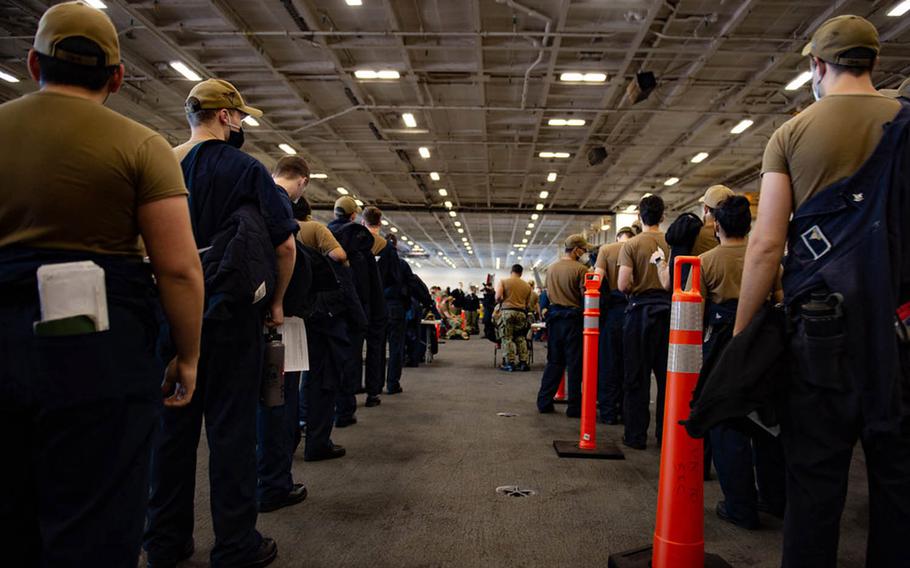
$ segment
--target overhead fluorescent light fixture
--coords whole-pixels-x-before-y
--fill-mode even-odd
[[[394,227],[391,227],[390,230],[393,233],[397,233],[399,232],[398,228]]]
[[[539,214],[535,213],[533,213],[530,218],[533,220],[537,220],[539,218]]]
[[[582,119],[570,119],[556,118],[552,118],[548,120],[548,126],[556,126],[563,127],[567,126],[574,127],[584,126],[586,123],[586,121]]]
[[[630,205],[626,207],[625,212],[629,213],[633,213],[637,211],[637,206],[635,205]]]
[[[359,199],[355,199],[355,203],[360,207],[363,207],[364,203],[363,201]],[[413,244],[412,242],[411,244]]]
[[[10,83],[16,83],[20,82],[20,80],[11,74],[8,73],[1,70],[0,71],[0,79]]]
[[[448,209],[452,209],[453,205],[452,201],[448,201],[448,200],[444,202],[444,206]]]
[[[702,162],[710,155],[706,152],[699,152],[699,153],[692,157],[691,162],[696,164]]]
[[[529,222],[528,224],[528,228],[532,228],[536,225],[532,222]]]
[[[565,72],[560,74],[560,81],[566,82],[583,83],[601,83],[605,82],[607,77],[605,73],[593,72],[586,73],[576,72]]]
[[[454,224],[455,227],[461,227],[462,225],[463,224],[459,221],[455,221]]]
[[[248,115],[243,119],[242,123],[243,122],[250,126],[255,127],[259,126],[260,124],[255,118],[250,115]]]
[[[362,6],[362,0],[345,0],[345,3],[349,6],[355,7]]]
[[[311,179],[327,179],[328,175],[324,173],[312,173],[310,176]]]
[[[458,228],[457,231],[459,234],[463,234],[464,233],[464,229],[462,228]]]
[[[448,195],[447,189],[445,188],[440,188],[438,191],[439,195],[444,197]]]
[[[170,61],[170,66],[186,79],[197,82],[202,80],[201,76],[187,66],[187,65],[180,61]]]
[[[458,216],[457,215],[456,211],[449,211],[449,216],[454,218],[454,217]]]
[[[366,80],[374,80],[378,79],[385,80],[392,80],[400,78],[400,73],[395,70],[381,70],[377,71],[369,69],[359,69],[354,72],[355,78]]]
[[[544,190],[540,192],[539,196],[541,199],[545,199],[548,198],[549,194],[550,193],[546,190]]]
[[[910,9],[910,0],[905,0],[895,5],[887,14],[890,17],[898,17],[902,16],[907,13]]]
[[[542,203],[538,203],[537,205],[536,203],[535,209],[539,211],[544,209],[544,204]]]
[[[402,119],[405,124],[408,128],[417,128],[417,123],[415,118],[412,113],[402,113]]]
[[[675,185],[681,180],[677,177],[671,177],[664,181],[664,185],[669,187]]]
[[[785,86],[785,90],[790,91],[794,91],[800,89],[804,85],[811,80],[813,74],[809,71],[803,71]]]
[[[429,159],[431,155],[430,150],[426,147],[420,147],[419,149],[418,147],[418,152],[421,157],[425,159]]]
[[[550,172],[547,177],[547,181],[550,182],[555,182],[557,178],[557,173],[555,172]]]
[[[346,188],[342,187],[337,187],[336,190],[339,194],[344,195],[349,195],[349,191]]]
[[[611,226],[608,224],[605,224],[601,225],[601,230],[603,231],[607,231],[609,230]]]
[[[278,144],[278,148],[282,150],[284,152],[289,155],[296,155],[297,151],[292,147],[286,143]]]
[[[388,220],[382,218],[381,223],[384,226],[388,226],[390,224]]]
[[[530,236],[532,232],[531,230],[526,230],[525,233],[526,236]]]
[[[90,7],[102,10],[106,9],[108,7],[100,0],[85,0],[85,3],[89,5]]]
[[[571,154],[567,152],[557,152],[543,151],[539,153],[539,158],[550,159],[564,159],[569,158]]]
[[[430,172],[430,176],[431,180],[435,181],[439,181],[440,180],[440,176],[438,172]]]
[[[521,242],[525,244],[528,243],[528,239],[527,238],[523,238]]]
[[[730,132],[732,134],[739,134],[743,132],[749,128],[754,124],[754,121],[749,119],[744,119],[731,129]]]

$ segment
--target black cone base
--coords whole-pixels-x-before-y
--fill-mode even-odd
[[[611,554],[608,560],[608,568],[651,568],[652,547],[648,546],[643,548],[631,550],[623,552]],[[732,568],[732,566],[720,557],[714,554],[705,553],[704,568]]]
[[[615,443],[604,441],[599,442],[596,449],[590,450],[579,448],[579,441],[554,441],[553,445],[558,456],[562,458],[575,458],[602,459],[621,460],[625,459],[624,453],[617,447]]]

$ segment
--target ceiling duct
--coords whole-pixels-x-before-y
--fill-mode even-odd
[[[587,154],[587,159],[590,166],[595,166],[600,164],[604,162],[608,155],[606,148],[602,146],[598,146],[590,149]]]
[[[655,76],[653,72],[639,72],[633,81],[631,81],[626,90],[626,100],[632,104],[636,104],[647,99],[657,85]]]

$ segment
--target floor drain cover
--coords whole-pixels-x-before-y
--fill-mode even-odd
[[[509,418],[518,416],[518,414],[509,412],[500,412],[496,414],[498,415],[496,416]]]
[[[522,488],[518,486],[506,485],[508,486],[501,486],[496,488],[496,493],[500,495],[512,497],[526,497],[533,496],[537,494],[535,490],[526,488]]]

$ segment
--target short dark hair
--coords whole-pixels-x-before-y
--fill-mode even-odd
[[[367,206],[362,213],[362,217],[366,223],[370,226],[378,226],[381,222],[382,216],[382,212],[378,207],[372,206]]]
[[[869,64],[860,66],[852,65],[846,65],[828,62],[824,62],[837,74],[846,73],[853,76],[858,77],[873,70],[877,54],[871,49],[864,47],[856,47],[839,54],[839,56],[850,59],[867,60]]]
[[[41,85],[50,84],[75,86],[98,92],[103,89],[115,72],[119,69],[119,65],[103,66],[82,65],[62,60],[46,55],[38,53],[40,76],[39,81]],[[99,45],[87,38],[79,36],[66,38],[57,43],[56,46],[70,53],[88,57],[97,57],[99,61],[105,61],[105,53]]]
[[[639,213],[643,224],[650,226],[654,226],[658,225],[663,217],[665,208],[664,201],[659,196],[651,195],[641,199],[639,206]]]
[[[624,227],[618,231],[617,236],[616,234],[617,239],[623,235],[624,234],[628,235],[630,238],[635,236],[635,234],[634,230],[628,227]]]
[[[278,160],[272,171],[273,176],[288,178],[309,178],[310,173],[309,168],[304,159],[298,156],[284,156]]]
[[[523,268],[521,264],[514,264],[511,268],[511,272],[520,275],[523,273]]]
[[[312,211],[311,206],[305,197],[301,196],[296,203],[292,203],[293,214],[296,220],[301,221],[305,221],[311,215]]]
[[[751,205],[748,199],[743,196],[734,196],[728,198],[720,203],[714,210],[714,215],[715,221],[723,230],[727,237],[734,238],[743,238],[750,232],[752,219],[751,212]]]

